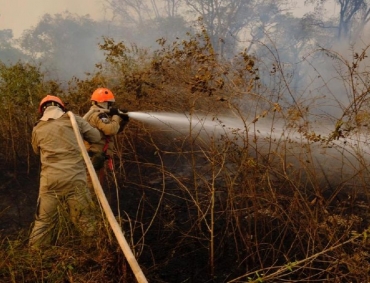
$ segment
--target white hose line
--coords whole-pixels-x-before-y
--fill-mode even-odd
[[[76,137],[84,159],[87,166],[88,171],[91,177],[95,192],[101,204],[112,229],[121,248],[136,278],[139,283],[146,283],[148,282],[144,275],[133,254],[122,232],[121,228],[116,219],[107,200],[98,178],[89,156],[86,149],[83,141],[75,118],[72,112],[68,111],[67,113],[70,118],[74,132]]]

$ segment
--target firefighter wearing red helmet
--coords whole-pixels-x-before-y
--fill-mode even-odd
[[[91,96],[91,101],[92,105],[90,110],[97,110],[86,118],[89,123],[100,131],[101,135],[100,141],[96,143],[85,143],[92,162],[98,176],[101,176],[105,169],[105,164],[108,164],[109,168],[113,170],[112,158],[113,154],[114,144],[113,137],[122,131],[128,122],[129,118],[126,110],[120,110],[114,107],[115,97],[110,89],[102,87],[96,89]],[[87,179],[91,192],[93,191],[91,179]],[[98,110],[106,110],[106,112],[102,112]]]
[[[64,104],[60,98],[52,95],[47,95],[41,101],[38,108],[39,113],[42,115],[39,121],[35,125],[32,132],[32,147],[35,153],[40,156],[41,166],[39,193],[36,216],[32,230],[30,235],[29,244],[32,248],[39,248],[53,244],[55,233],[55,226],[58,221],[58,214],[61,203],[66,203],[72,221],[83,234],[87,236],[92,236],[95,224],[95,219],[91,211],[92,200],[91,195],[87,187],[87,178],[85,168],[85,164],[69,117]],[[94,143],[100,141],[100,133],[81,117],[75,116],[80,132],[84,139]]]

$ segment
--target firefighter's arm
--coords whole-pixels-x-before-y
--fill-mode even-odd
[[[100,113],[95,119],[94,123],[98,129],[102,131],[104,135],[109,136],[116,135],[118,132],[120,127],[120,123],[122,119],[117,115],[113,115],[109,120],[109,117],[104,113]]]
[[[40,154],[40,147],[39,149],[38,143],[37,141],[35,132],[32,132],[32,140],[31,142],[34,153],[38,155]]]
[[[79,126],[79,128],[84,140],[88,141],[90,143],[95,143],[101,140],[101,135],[98,129],[92,126],[86,121],[83,118],[76,116],[76,120]]]

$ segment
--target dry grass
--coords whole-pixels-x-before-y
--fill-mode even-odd
[[[124,132],[117,137],[117,150],[114,175],[108,171],[103,187],[128,241],[149,282],[368,282],[370,272],[369,259],[369,197],[367,189],[369,179],[367,151],[357,145],[359,140],[350,145],[341,142],[364,127],[367,122],[368,101],[364,91],[369,74],[352,69],[352,64],[343,63],[351,75],[341,77],[349,86],[350,107],[346,108],[325,136],[319,132],[312,121],[326,118],[309,111],[317,105],[318,97],[291,100],[295,95],[285,77],[284,69],[275,69],[272,80],[278,84],[270,88],[261,80],[258,59],[243,53],[232,62],[222,62],[214,53],[207,39],[198,34],[188,41],[165,46],[152,57],[142,51],[107,40],[101,47],[104,51],[114,50],[123,52],[107,53],[107,66],[101,66],[100,72],[86,80],[72,83],[69,90],[70,107],[77,112],[85,110],[81,102],[94,87],[102,83],[111,85],[119,105],[131,111],[152,111],[184,113],[189,117],[205,117],[219,123],[222,130],[215,135],[205,128],[190,127],[182,132],[176,127],[164,128],[132,120]],[[42,252],[30,252],[26,246],[27,232],[10,239],[2,236],[0,249],[1,257],[0,273],[4,282],[133,282],[133,276],[104,218],[100,217],[101,226],[93,239],[80,239],[68,222],[63,221],[56,245]],[[6,148],[23,146],[23,141],[12,137]],[[6,160],[18,162],[13,150],[8,150]],[[1,127],[6,130],[16,125],[2,121]],[[356,78],[361,77],[362,83],[359,90]],[[25,155],[33,165],[31,155]]]

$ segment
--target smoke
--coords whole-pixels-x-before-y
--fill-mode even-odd
[[[320,32],[309,27],[306,18],[299,21],[295,19],[294,24],[281,22],[284,26],[277,30],[266,31],[265,41],[255,43],[254,50],[258,63],[258,71],[261,79],[262,85],[267,87],[262,91],[278,98],[281,105],[286,108],[293,107],[298,107],[308,114],[310,121],[323,120],[334,123],[343,116],[345,112],[356,99],[356,95],[367,92],[368,59],[366,55],[362,57],[363,52],[367,50],[369,44],[365,36],[356,38],[353,44],[347,39],[339,40],[335,39],[335,34],[323,36]],[[362,34],[366,35],[366,28]]]

